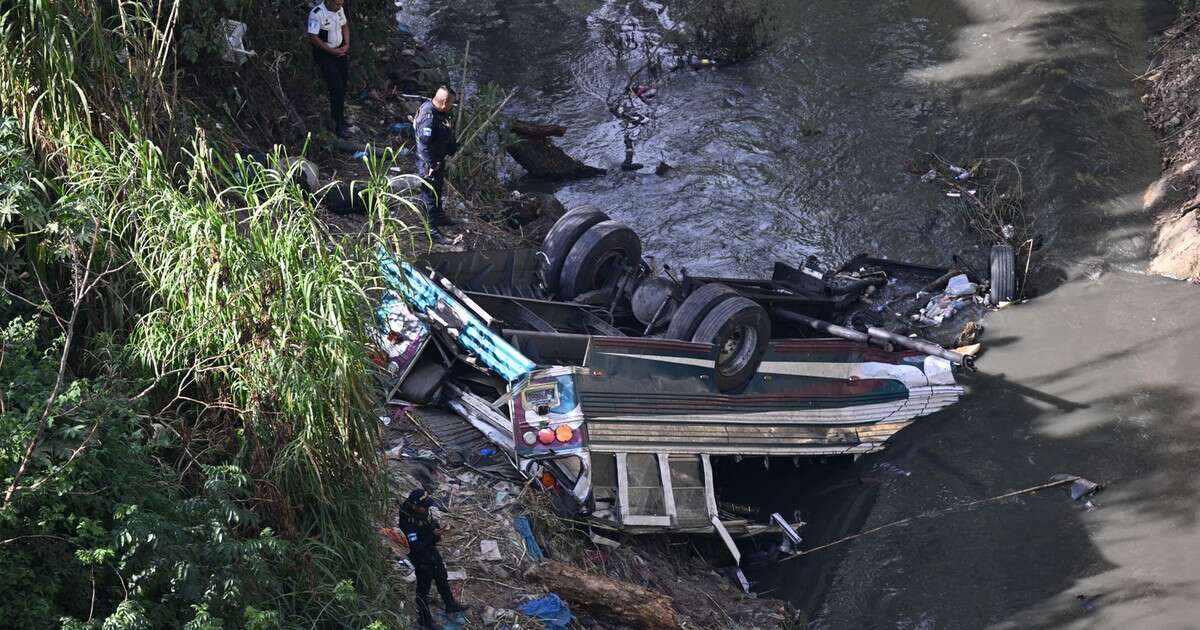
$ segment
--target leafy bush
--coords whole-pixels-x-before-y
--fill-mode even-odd
[[[186,138],[170,122],[183,109],[169,85],[178,25],[191,3],[175,14],[159,14],[155,2],[49,1],[0,10],[0,105],[6,118],[0,125],[0,207],[0,322],[5,330],[0,360],[0,587],[24,597],[0,602],[0,618],[19,627],[45,627],[60,619],[65,627],[363,627],[370,623],[402,624],[385,571],[384,554],[371,523],[386,501],[377,451],[377,393],[365,344],[375,285],[373,247],[402,238],[406,227],[391,214],[398,200],[385,189],[384,176],[372,178],[369,242],[343,243],[332,238],[314,215],[312,199],[294,184],[290,172],[224,163],[201,134]],[[254,10],[283,9],[285,3],[267,3]]]

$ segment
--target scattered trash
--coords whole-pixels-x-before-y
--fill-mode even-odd
[[[968,169],[967,169],[953,165],[949,165],[948,169],[956,175],[955,180],[962,180],[967,179],[972,176],[972,172]]]
[[[479,450],[479,454],[484,457],[490,457],[495,456],[497,452],[495,448],[486,447]]]
[[[882,462],[873,467],[878,471],[892,477],[906,477],[911,476],[911,472],[894,463],[888,462]]]
[[[735,568],[734,574],[736,579],[745,594],[751,594],[750,586],[751,587],[750,583],[739,566],[738,568]]]
[[[557,594],[551,593],[540,598],[528,601],[519,608],[519,612],[536,619],[551,630],[566,630],[574,618],[567,605]]]
[[[925,323],[937,325],[942,323],[946,319],[953,316],[958,309],[965,305],[966,301],[962,298],[946,294],[942,294],[931,299],[926,306],[920,313],[914,315],[914,319]]]
[[[937,177],[938,173],[936,169],[931,168],[930,170],[921,176],[921,183],[930,183],[934,181]]]
[[[247,31],[247,25],[242,22],[221,18],[220,23],[220,28],[223,33],[226,46],[221,57],[224,61],[241,65],[245,63],[249,58],[256,55],[255,51],[244,49],[243,39]]]
[[[961,192],[957,190],[950,190],[946,192],[946,196],[953,198],[958,198],[962,196]]]
[[[590,537],[591,542],[595,544],[609,547],[615,549],[621,546],[619,542],[594,533]]]
[[[544,555],[533,534],[531,525],[527,516],[522,515],[514,518],[514,527],[524,541],[530,555],[534,560],[539,561],[543,559]]]
[[[484,560],[495,561],[499,561],[503,559],[503,557],[499,549],[498,542],[494,540],[482,540],[480,543],[480,550],[481,556]]]
[[[978,289],[977,285],[971,282],[965,274],[961,274],[950,278],[944,293],[951,296],[963,296],[972,295],[976,293]]]
[[[978,342],[973,344],[965,345],[957,347],[954,351],[965,356],[969,356],[973,357],[977,356],[980,351],[982,346]]]
[[[508,491],[504,490],[498,490],[495,496],[495,506],[502,506],[507,504],[510,495]]]
[[[1076,596],[1084,610],[1091,612],[1097,609],[1096,601],[1104,594],[1090,595],[1085,595],[1081,594]]]
[[[433,613],[435,623],[438,630],[461,630],[466,628],[468,621],[465,615],[458,613],[451,615],[435,610]]]
[[[367,152],[364,150],[360,150],[353,153],[351,157],[356,160],[365,158],[367,156]]]
[[[379,416],[379,422],[385,426],[390,426],[393,419],[389,416],[383,415],[385,416]]]
[[[1051,481],[1058,482],[1072,481],[1070,488],[1070,495],[1072,500],[1077,501],[1085,497],[1089,497],[1103,489],[1103,484],[1099,484],[1088,479],[1074,475],[1060,473],[1051,477]]]
[[[657,88],[645,85],[640,85],[633,87],[632,92],[638,97],[644,100],[654,98],[657,94]]]

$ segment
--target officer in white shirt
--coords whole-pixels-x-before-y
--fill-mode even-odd
[[[348,80],[348,55],[350,43],[348,23],[343,7],[344,0],[323,0],[312,9],[308,17],[307,32],[313,48],[314,60],[320,70],[329,93],[331,112],[336,132],[339,137],[346,138],[349,132],[344,113],[344,104]]]

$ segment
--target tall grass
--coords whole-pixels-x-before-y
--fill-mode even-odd
[[[122,329],[113,331],[154,382],[155,418],[168,423],[180,439],[179,475],[183,483],[203,493],[205,469],[230,462],[243,468],[253,480],[251,507],[275,531],[299,544],[294,567],[295,597],[281,605],[299,617],[317,609],[320,624],[353,619],[329,619],[331,590],[318,586],[352,579],[360,610],[388,609],[390,598],[381,548],[371,526],[386,497],[378,450],[376,387],[367,351],[376,279],[373,252],[377,245],[394,245],[411,233],[395,209],[410,202],[389,192],[381,167],[363,192],[371,208],[367,240],[334,239],[315,216],[312,198],[295,185],[291,172],[221,159],[202,132],[186,137],[171,122],[179,105],[172,99],[173,35],[180,2],[28,0],[9,5],[0,18],[0,107],[23,126],[29,144],[62,191],[56,207],[72,207],[86,216],[79,238],[102,239],[103,268],[114,270],[112,299],[94,307],[131,313]]]

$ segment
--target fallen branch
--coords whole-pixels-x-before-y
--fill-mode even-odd
[[[513,120],[510,126],[512,131],[516,134],[526,138],[532,138],[561,137],[565,135],[566,131],[565,127],[559,124],[547,123],[538,123],[520,120]]]
[[[605,618],[635,628],[646,630],[679,630],[671,598],[641,586],[590,573],[576,567],[551,560],[545,560],[526,572],[526,577],[535,580],[552,589],[565,599],[598,617]]]

